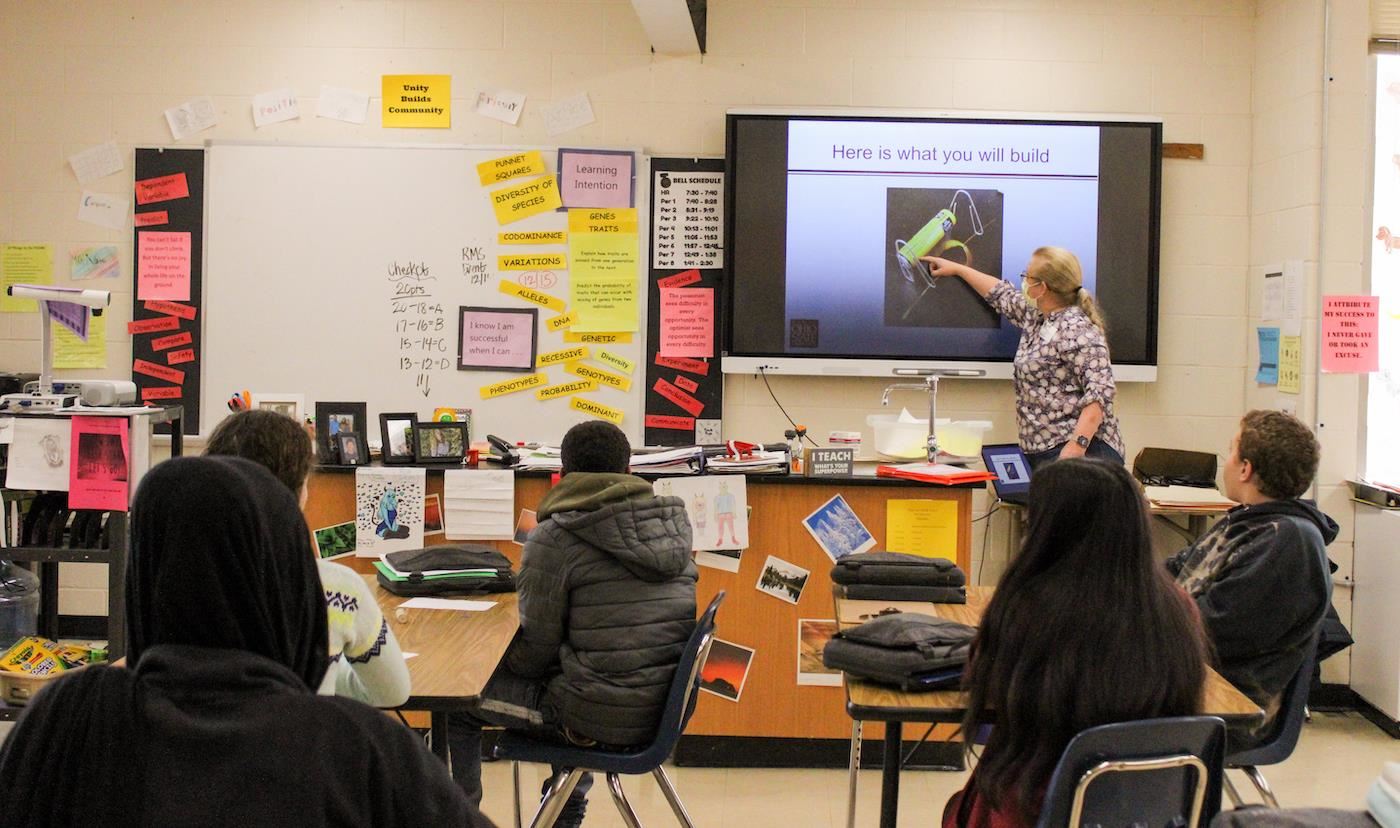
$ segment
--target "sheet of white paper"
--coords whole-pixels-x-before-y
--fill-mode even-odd
[[[13,430],[14,421],[14,417],[0,417],[0,444],[7,445],[11,443],[13,439],[14,429]]]
[[[398,605],[403,608],[416,609],[428,609],[462,611],[476,612],[489,610],[497,604],[493,601],[481,601],[424,597],[414,597]]]
[[[583,93],[541,107],[547,133],[554,136],[594,122],[595,118],[587,94]]]
[[[1263,282],[1263,297],[1261,319],[1268,321],[1280,321],[1283,316],[1283,297],[1284,279],[1282,269],[1264,273]]]
[[[211,98],[207,96],[201,96],[185,102],[175,107],[165,110],[164,114],[174,139],[178,140],[217,125],[217,110]]]
[[[680,497],[684,501],[692,532],[692,548],[699,551],[734,550],[748,548],[749,534],[746,493],[746,479],[741,475],[715,475],[683,478],[665,478],[654,482],[653,489],[656,494]]]
[[[130,201],[110,194],[89,192],[85,191],[81,197],[77,217],[80,221],[115,230],[125,230],[128,226],[131,212]]]
[[[114,142],[107,142],[84,150],[69,157],[68,161],[81,185],[125,169],[120,151]]]
[[[29,489],[45,491],[67,491],[69,487],[69,459],[71,436],[71,419],[65,418],[17,417],[14,422],[5,487],[13,489]]]
[[[370,95],[351,89],[326,85],[321,85],[317,108],[317,117],[334,119],[357,124],[364,124]]]
[[[422,468],[393,469],[378,467],[361,467],[356,470],[356,555],[360,557],[378,557],[384,553],[423,547],[426,470]]]
[[[252,109],[255,126],[259,128],[272,124],[299,118],[299,105],[298,100],[291,88],[281,88],[255,95],[252,100]]]
[[[525,93],[502,89],[479,90],[474,110],[479,114],[512,125],[516,125],[523,110],[526,99]]]
[[[443,499],[445,532],[448,539],[460,540],[509,539],[513,537],[516,514],[514,500],[514,473],[506,470],[449,470],[444,473]]]
[[[1282,336],[1301,336],[1304,283],[1303,261],[1299,260],[1285,261],[1283,272],[1283,311],[1281,317]]]
[[[415,652],[403,652],[402,654],[405,661],[409,660],[415,657],[419,654]]]

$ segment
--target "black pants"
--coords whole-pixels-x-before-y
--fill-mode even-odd
[[[1118,452],[1098,437],[1094,437],[1091,441],[1084,456],[1089,459],[1094,459],[1112,462],[1123,465],[1125,460]],[[1068,441],[1059,444],[1045,451],[1027,454],[1027,458],[1033,471],[1058,459],[1061,451]]]
[[[488,726],[497,726],[524,732],[534,738],[553,739],[565,744],[555,712],[548,702],[543,683],[515,676],[502,668],[497,670],[484,689],[479,705],[473,711],[448,714],[450,765],[454,779],[472,803],[479,807],[482,798],[481,771],[482,728]],[[592,774],[585,773],[580,779],[558,819],[556,826],[576,826],[582,824],[587,802],[587,793],[592,783]],[[551,769],[556,776],[563,768],[557,766]],[[547,780],[541,794],[549,787]]]

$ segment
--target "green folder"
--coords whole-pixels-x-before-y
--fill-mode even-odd
[[[497,571],[489,569],[480,569],[476,570],[465,570],[446,572],[423,576],[423,580],[470,577],[489,578],[496,576]],[[397,573],[382,561],[377,560],[372,563],[377,571],[385,578],[392,581],[409,581],[409,576]]]

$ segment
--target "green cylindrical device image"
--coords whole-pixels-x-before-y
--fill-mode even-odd
[[[898,247],[898,255],[911,266],[916,265],[920,257],[927,255],[944,239],[956,224],[957,220],[952,210],[946,208],[941,210],[910,239]]]

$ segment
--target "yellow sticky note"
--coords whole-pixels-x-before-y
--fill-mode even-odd
[[[582,343],[602,345],[628,344],[632,343],[632,334],[628,332],[588,332],[578,333],[571,331],[566,331],[563,336],[565,343]]]
[[[480,388],[480,394],[483,399],[488,399],[499,396],[546,385],[548,381],[545,373],[536,373],[500,382]]]
[[[52,285],[53,247],[46,244],[2,244],[0,248],[0,311],[15,313],[38,313],[37,300],[11,297],[5,289],[16,284]]]
[[[614,424],[621,424],[624,415],[622,411],[596,402],[579,397],[573,397],[570,402],[570,408],[610,422]]]
[[[617,234],[621,233],[638,234],[637,208],[602,209],[598,208],[576,208],[569,210],[569,229],[571,233],[600,233]]]
[[[576,346],[539,355],[536,359],[536,366],[541,367],[588,358],[588,346]]]
[[[536,150],[501,157],[482,162],[475,166],[482,186],[494,185],[515,178],[528,175],[540,175],[546,172],[545,162],[540,151]]]
[[[589,365],[577,363],[566,366],[567,371],[583,378],[593,380],[602,385],[606,385],[624,391],[629,390],[631,382],[630,378],[623,376]]]
[[[956,558],[958,539],[958,506],[956,501],[919,499],[899,500],[887,500],[887,525],[886,550],[930,557]]]
[[[635,371],[635,362],[618,355],[602,349],[597,356],[598,361],[618,369],[629,376]]]
[[[450,75],[383,75],[381,80],[382,100],[382,126],[388,128],[451,128],[450,110],[451,102]]]
[[[558,230],[554,231],[513,231],[498,233],[498,244],[503,245],[564,244],[567,239],[567,231]]]
[[[508,295],[516,296],[534,304],[556,311],[563,311],[566,306],[564,300],[546,293],[503,279],[499,284],[499,291]]]
[[[498,269],[504,271],[558,270],[567,268],[566,256],[562,253],[541,253],[524,255],[504,255],[498,256]]]
[[[577,381],[551,386],[537,390],[536,395],[538,400],[549,400],[584,392],[590,392],[597,389],[597,383],[591,380],[577,380]]]
[[[505,225],[534,215],[558,209],[561,205],[556,178],[550,174],[493,191],[490,195],[493,207],[498,224]]]
[[[639,247],[637,234],[571,233],[569,239],[570,281],[570,305],[580,314],[576,329],[581,332],[602,331],[636,331],[640,327],[637,298]]]
[[[107,368],[107,346],[105,335],[107,315],[91,317],[88,328],[88,340],[84,342],[62,325],[53,324],[53,367],[57,369],[80,368]]]
[[[570,327],[577,322],[578,316],[578,311],[568,311],[570,312],[546,320],[545,325],[546,329],[552,332],[557,332]]]
[[[1298,395],[1301,391],[1302,344],[1301,336],[1280,336],[1278,379],[1277,387],[1280,392]]]

